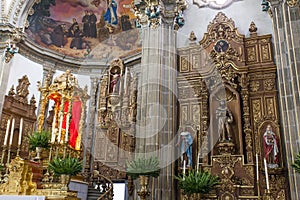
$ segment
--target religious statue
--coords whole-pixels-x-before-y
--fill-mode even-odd
[[[112,74],[111,78],[112,76],[112,78],[110,82],[110,89],[112,93],[116,93],[118,91],[118,87],[120,78],[120,74],[116,73],[114,74]]]
[[[270,124],[268,124],[265,132],[263,136],[264,144],[264,154],[266,161],[267,159],[268,166],[278,167],[279,157],[278,159],[279,154],[278,141],[278,139],[276,135],[272,130],[272,128]]]
[[[180,147],[181,161],[185,160],[186,157],[187,159],[187,167],[192,167],[192,149],[193,139],[190,133],[191,132],[186,131],[182,131],[184,132],[181,132],[179,137],[178,138],[178,143],[175,145],[178,146],[180,145]]]
[[[232,140],[232,134],[231,130],[230,125],[233,121],[233,116],[231,111],[227,108],[224,100],[222,100],[221,99],[220,104],[216,111],[216,117],[218,121],[218,129],[219,141],[223,142],[227,140],[230,141]]]

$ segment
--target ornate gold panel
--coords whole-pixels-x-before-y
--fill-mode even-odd
[[[271,51],[270,46],[270,44],[269,43],[267,44],[261,45],[261,56],[262,62],[266,62],[271,61],[271,57],[270,56],[271,54],[270,49]]]
[[[265,79],[263,83],[264,83],[264,89],[267,91],[271,91],[275,89],[275,79]]]
[[[258,61],[257,56],[257,51],[256,46],[254,46],[246,48],[246,57],[248,62],[256,62]]]
[[[201,117],[200,109],[200,105],[192,105],[192,109],[191,112],[193,124],[198,125],[200,124],[200,115]]]
[[[197,55],[192,55],[192,71],[194,69],[198,69],[202,67],[201,65],[200,56],[201,55],[199,55],[195,54]]]
[[[179,58],[180,62],[180,72],[185,72],[189,71],[189,61],[187,56],[180,56],[180,60]]]
[[[181,109],[180,113],[181,123],[182,125],[187,123],[189,119],[188,105],[181,105]]]
[[[258,99],[254,99],[250,100],[252,101],[252,110],[254,122],[258,122],[259,118],[260,120],[263,114],[262,111],[263,111],[262,109],[261,100],[260,98]]]
[[[275,117],[275,119],[277,118],[276,114],[275,110],[276,112],[276,108],[275,99],[274,97],[265,97],[265,112],[267,116],[271,117]]]

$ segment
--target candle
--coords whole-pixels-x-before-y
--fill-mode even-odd
[[[54,115],[52,125],[52,132],[51,139],[51,143],[54,143],[55,139],[56,130],[55,132],[56,124],[56,113],[54,108]]]
[[[125,68],[125,74],[124,87],[124,93],[127,94],[127,87],[126,83],[127,79],[126,81],[128,74],[128,70],[129,69]]]
[[[23,119],[22,117],[20,121],[20,125],[19,134],[18,145],[21,145],[22,135],[23,123]]]
[[[70,119],[70,113],[67,114],[66,125],[65,139],[65,142],[69,141],[68,140],[69,126],[70,121],[69,123]]]
[[[7,144],[7,142],[9,131],[10,123],[10,119],[8,119],[7,124],[6,132],[4,142],[4,146],[8,145]]]
[[[269,190],[269,182],[268,175],[267,162],[265,158],[264,159],[265,172],[266,180],[267,190]]]
[[[186,161],[184,159],[183,166],[183,173],[185,176],[186,168]]]
[[[63,118],[63,114],[61,114],[60,119],[59,131],[58,136],[58,143],[60,143],[61,139],[62,128]]]
[[[14,126],[15,120],[13,117],[12,122],[11,133],[10,138],[9,145],[12,145],[13,136],[14,130]]]
[[[257,182],[259,179],[259,172],[258,159],[258,155],[256,152],[256,168],[257,178]]]
[[[197,172],[199,172],[199,165],[200,153],[198,154],[197,163]]]

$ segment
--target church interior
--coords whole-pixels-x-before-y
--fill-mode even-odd
[[[0,2],[0,51],[1,55],[0,74],[0,199],[77,200],[188,200],[192,199],[223,200],[300,200],[300,194],[300,41],[300,0],[5,0]]]

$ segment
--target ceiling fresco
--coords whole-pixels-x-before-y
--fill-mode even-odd
[[[41,0],[36,2],[32,8],[34,10],[33,14],[28,16],[28,22],[29,26],[26,30],[29,40],[33,41],[37,44],[43,47],[57,52],[62,55],[85,59],[89,59],[108,60],[128,54],[133,51],[137,51],[141,48],[140,30],[135,28],[135,18],[131,9],[131,0]]]

